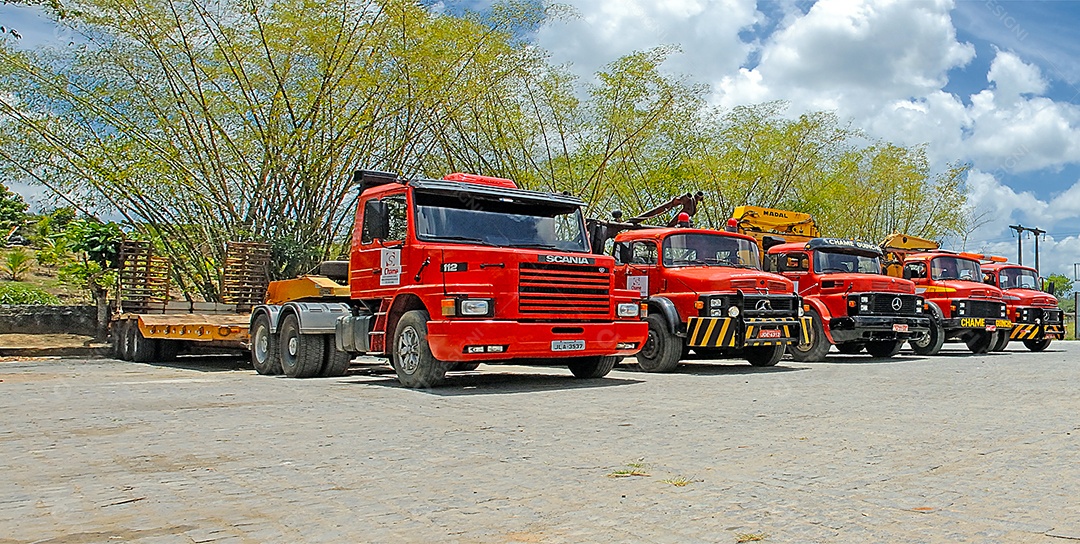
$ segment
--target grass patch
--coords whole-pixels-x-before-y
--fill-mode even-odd
[[[678,476],[673,478],[662,480],[662,483],[666,483],[678,487],[685,487],[691,483],[703,481],[699,480],[690,479],[682,476]]]
[[[765,540],[769,536],[765,533],[743,533],[735,535],[737,539],[736,543],[756,542]]]
[[[617,469],[609,473],[607,476],[613,478],[640,477],[646,477],[651,476],[646,470],[648,465],[640,461],[638,462],[626,463],[624,468]]]

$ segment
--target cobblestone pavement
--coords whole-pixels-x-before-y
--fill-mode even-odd
[[[258,376],[235,359],[183,359],[172,365],[148,365],[108,360],[35,360],[0,362],[0,544],[32,542],[708,542],[732,543],[754,537],[770,542],[1062,542],[1080,538],[1080,343],[1056,342],[1042,354],[1011,345],[1009,353],[973,356],[952,344],[937,358],[905,354],[890,360],[834,354],[828,363],[783,363],[762,370],[738,361],[694,361],[667,375],[644,374],[624,365],[603,380],[575,381],[565,369],[481,366],[480,371],[453,375],[446,387],[434,390],[403,390],[383,366],[355,366],[346,378],[299,380]],[[648,474],[615,478],[622,471]]]

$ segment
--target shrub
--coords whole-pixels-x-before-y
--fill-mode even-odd
[[[30,252],[24,248],[18,248],[8,252],[0,263],[0,269],[7,277],[10,281],[19,281],[32,269],[34,258]]]
[[[0,304],[48,305],[58,305],[60,302],[57,297],[37,287],[15,282],[0,282]]]

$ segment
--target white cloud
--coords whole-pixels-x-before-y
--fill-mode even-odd
[[[555,63],[572,63],[572,70],[582,78],[589,79],[601,67],[623,55],[664,45],[682,45],[682,51],[671,56],[666,68],[675,73],[690,74],[703,81],[718,79],[725,73],[737,70],[754,46],[741,40],[738,32],[752,26],[760,16],[751,0],[673,0],[662,2],[650,0],[571,0],[570,4],[578,11],[579,18],[563,22],[555,22],[540,28],[535,41],[550,52]]]
[[[1040,94],[1046,91],[1048,84],[1043,78],[1038,67],[1024,62],[1014,53],[995,50],[996,54],[987,76],[988,81],[994,83],[994,97],[997,104],[1006,105],[1020,100],[1022,94]]]

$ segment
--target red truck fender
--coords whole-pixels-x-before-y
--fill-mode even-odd
[[[826,337],[830,344],[834,344],[829,325],[832,316],[826,305],[817,299],[803,298],[802,302],[804,306],[808,306],[819,315],[822,321],[822,327]]]

